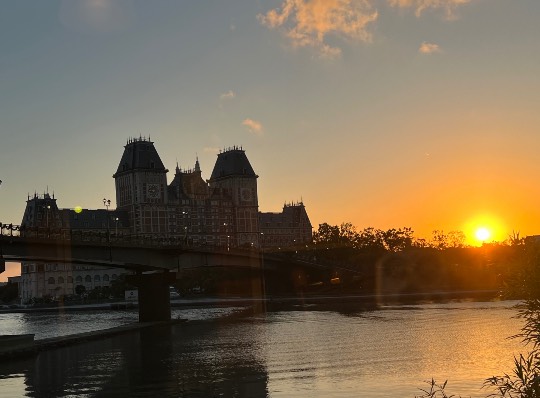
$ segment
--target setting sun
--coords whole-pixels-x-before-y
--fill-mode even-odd
[[[478,240],[484,242],[491,237],[491,233],[488,229],[484,227],[481,227],[476,230],[475,235]]]
[[[485,212],[487,213],[477,214],[462,226],[464,232],[467,237],[468,244],[475,246],[481,245],[484,243],[498,241],[503,242],[506,238],[508,229],[506,224],[503,219],[494,214]]]

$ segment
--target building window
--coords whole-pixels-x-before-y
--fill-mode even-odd
[[[95,275],[94,277],[94,281],[96,282],[100,282],[101,280],[100,276],[99,275]]]
[[[117,279],[117,275],[116,274],[112,274],[112,280],[116,280]]]
[[[82,277],[81,276],[77,276],[76,278],[76,282],[78,283],[82,283]]]
[[[87,275],[85,278],[85,282],[91,283],[92,279],[90,275]]]
[[[64,278],[60,276],[58,279],[58,284],[63,284],[64,282]]]
[[[103,277],[103,281],[106,282],[110,281],[109,280],[109,275],[107,274],[106,273]]]
[[[51,278],[48,278],[48,284],[55,284],[55,281],[53,277],[49,277]]]

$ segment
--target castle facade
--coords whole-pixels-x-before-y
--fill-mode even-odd
[[[258,177],[241,147],[233,147],[220,151],[209,179],[204,181],[198,159],[192,169],[181,170],[177,164],[171,183],[167,181],[168,170],[163,163],[152,141],[143,137],[128,140],[114,176],[117,206],[115,210],[103,209],[58,208],[57,199],[47,193],[28,198],[22,222],[28,233],[52,235],[68,239],[77,234],[107,234],[108,238],[117,239],[130,235],[142,238],[146,236],[171,238],[192,246],[207,245],[226,247],[263,248],[276,248],[305,245],[312,242],[312,225],[302,202],[285,204],[281,213],[267,213],[259,212],[257,184]],[[56,297],[74,294],[78,286],[83,286],[86,291],[108,286],[126,270],[63,264],[42,264],[30,262],[22,262],[20,296],[24,301],[45,296]]]
[[[116,187],[117,210],[127,212],[132,234],[157,234],[181,238],[195,245],[207,245],[245,247],[284,246],[311,242],[312,227],[302,202],[285,205],[282,213],[259,213],[257,185],[258,177],[241,147],[233,147],[220,151],[209,179],[204,181],[198,159],[192,169],[182,170],[177,165],[171,184],[166,183],[168,170],[164,165],[153,143],[148,139],[141,138],[128,140],[114,178]]]

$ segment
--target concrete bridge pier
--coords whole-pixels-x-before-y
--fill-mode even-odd
[[[171,318],[171,313],[169,287],[175,280],[176,276],[174,272],[158,272],[154,273],[139,273],[135,275],[128,275],[127,282],[138,287],[139,322],[169,321]]]

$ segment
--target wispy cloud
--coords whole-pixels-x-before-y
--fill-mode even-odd
[[[392,6],[403,8],[415,8],[415,14],[419,17],[425,10],[430,9],[443,9],[447,17],[451,19],[455,17],[455,10],[458,6],[466,4],[472,0],[388,0],[389,4]]]
[[[368,29],[369,24],[375,21],[378,16],[377,11],[373,9],[369,0],[284,0],[279,9],[270,10],[265,14],[260,14],[256,17],[264,25],[271,29],[282,29],[286,36],[290,41],[293,47],[311,47],[317,50],[320,56],[324,58],[334,58],[341,55],[341,48],[329,45],[326,40],[328,35],[365,42],[371,41],[371,35]]]
[[[230,90],[225,93],[222,93],[220,96],[220,100],[228,100],[233,99],[236,97],[236,93],[232,90]]]
[[[423,54],[429,54],[438,53],[442,52],[438,44],[426,42],[423,42],[419,48],[419,52]]]
[[[261,123],[255,120],[247,118],[242,123],[242,125],[246,127],[250,133],[252,133],[258,135],[262,135],[263,131],[263,127]]]

